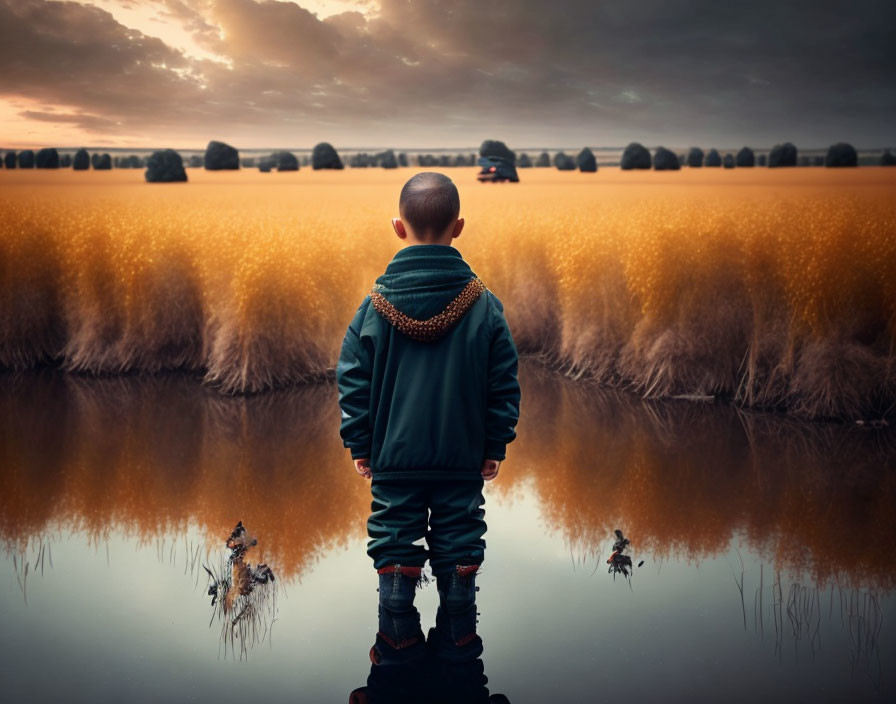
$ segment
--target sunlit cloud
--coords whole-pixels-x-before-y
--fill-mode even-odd
[[[835,2],[777,4],[769,0],[732,8],[707,0],[683,13],[658,0],[643,0],[625,5],[569,0],[560,14],[533,0],[460,0],[453,2],[390,0],[298,0],[81,0],[0,0],[0,98],[6,106],[0,141],[9,145],[38,145],[67,134],[71,143],[88,135],[103,142],[141,135],[139,144],[201,146],[210,138],[232,139],[245,147],[305,145],[323,139],[358,146],[473,146],[485,137],[499,137],[519,145],[567,146],[623,143],[635,139],[651,144],[767,144],[789,138],[810,147],[845,138],[870,147],[894,142],[890,116],[896,108],[890,28],[896,20],[896,5],[859,4],[845,21]],[[770,24],[766,10],[774,5],[777,21]],[[71,120],[45,119],[55,113],[73,116]]]

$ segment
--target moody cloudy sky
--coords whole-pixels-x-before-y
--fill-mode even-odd
[[[79,2],[0,0],[0,146],[80,145],[201,147],[212,137],[243,147],[308,147],[323,139],[340,146],[450,147],[475,146],[484,138],[504,138],[512,147],[621,145],[635,139],[650,145],[763,146],[789,139],[806,148],[844,139],[864,148],[896,145],[896,2],[892,0],[749,0],[298,0],[291,2],[244,0],[83,0]]]

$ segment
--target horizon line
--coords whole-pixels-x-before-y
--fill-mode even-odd
[[[89,151],[103,151],[152,152],[171,148],[179,152],[205,152],[208,147],[153,147],[131,146],[127,147],[115,146],[61,146],[45,145],[40,147],[30,146],[0,146],[0,151],[21,151],[30,149],[34,151],[44,148],[52,148],[65,151],[76,151],[83,148]],[[397,154],[403,152],[424,152],[478,153],[480,146],[458,147],[423,147],[337,146],[333,145],[337,152],[371,152],[378,153],[392,150]],[[586,145],[581,147],[532,146],[524,147],[508,147],[515,152],[541,152],[579,151],[586,147],[594,151],[622,151],[629,145],[609,146],[596,146]],[[715,149],[720,152],[739,150],[745,146],[754,150],[769,151],[775,146],[758,146],[742,145],[738,147],[704,147],[697,145],[666,147],[662,144],[650,145],[638,142],[650,150],[664,147],[673,151],[680,150],[688,150],[695,147],[706,150]],[[239,152],[265,152],[282,151],[311,153],[315,147],[237,147],[227,142]],[[852,146],[859,152],[883,151],[896,148],[894,145],[867,147]],[[832,145],[803,147],[795,144],[799,151],[826,151]]]

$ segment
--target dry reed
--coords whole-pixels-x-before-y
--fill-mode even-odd
[[[845,173],[805,169],[630,174],[607,169],[595,175],[528,170],[519,185],[473,184],[473,170],[454,169],[468,226],[456,244],[475,271],[503,301],[519,348],[570,375],[628,387],[646,397],[721,395],[745,406],[782,408],[801,416],[854,418],[890,412],[896,402],[896,206],[894,174],[871,168]],[[400,185],[412,172],[356,170],[341,173],[227,174],[192,171],[188,185],[144,184],[136,172],[0,173],[0,367],[20,368],[56,362],[68,370],[104,374],[128,371],[193,370],[226,392],[253,392],[331,376],[347,321],[400,244],[389,229]]]

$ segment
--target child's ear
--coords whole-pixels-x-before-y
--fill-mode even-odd
[[[407,239],[407,232],[403,223],[400,218],[393,218],[391,222],[394,230],[397,236],[401,239]]]
[[[465,222],[463,218],[458,218],[454,226],[452,234],[452,238],[459,237],[464,226]]]

